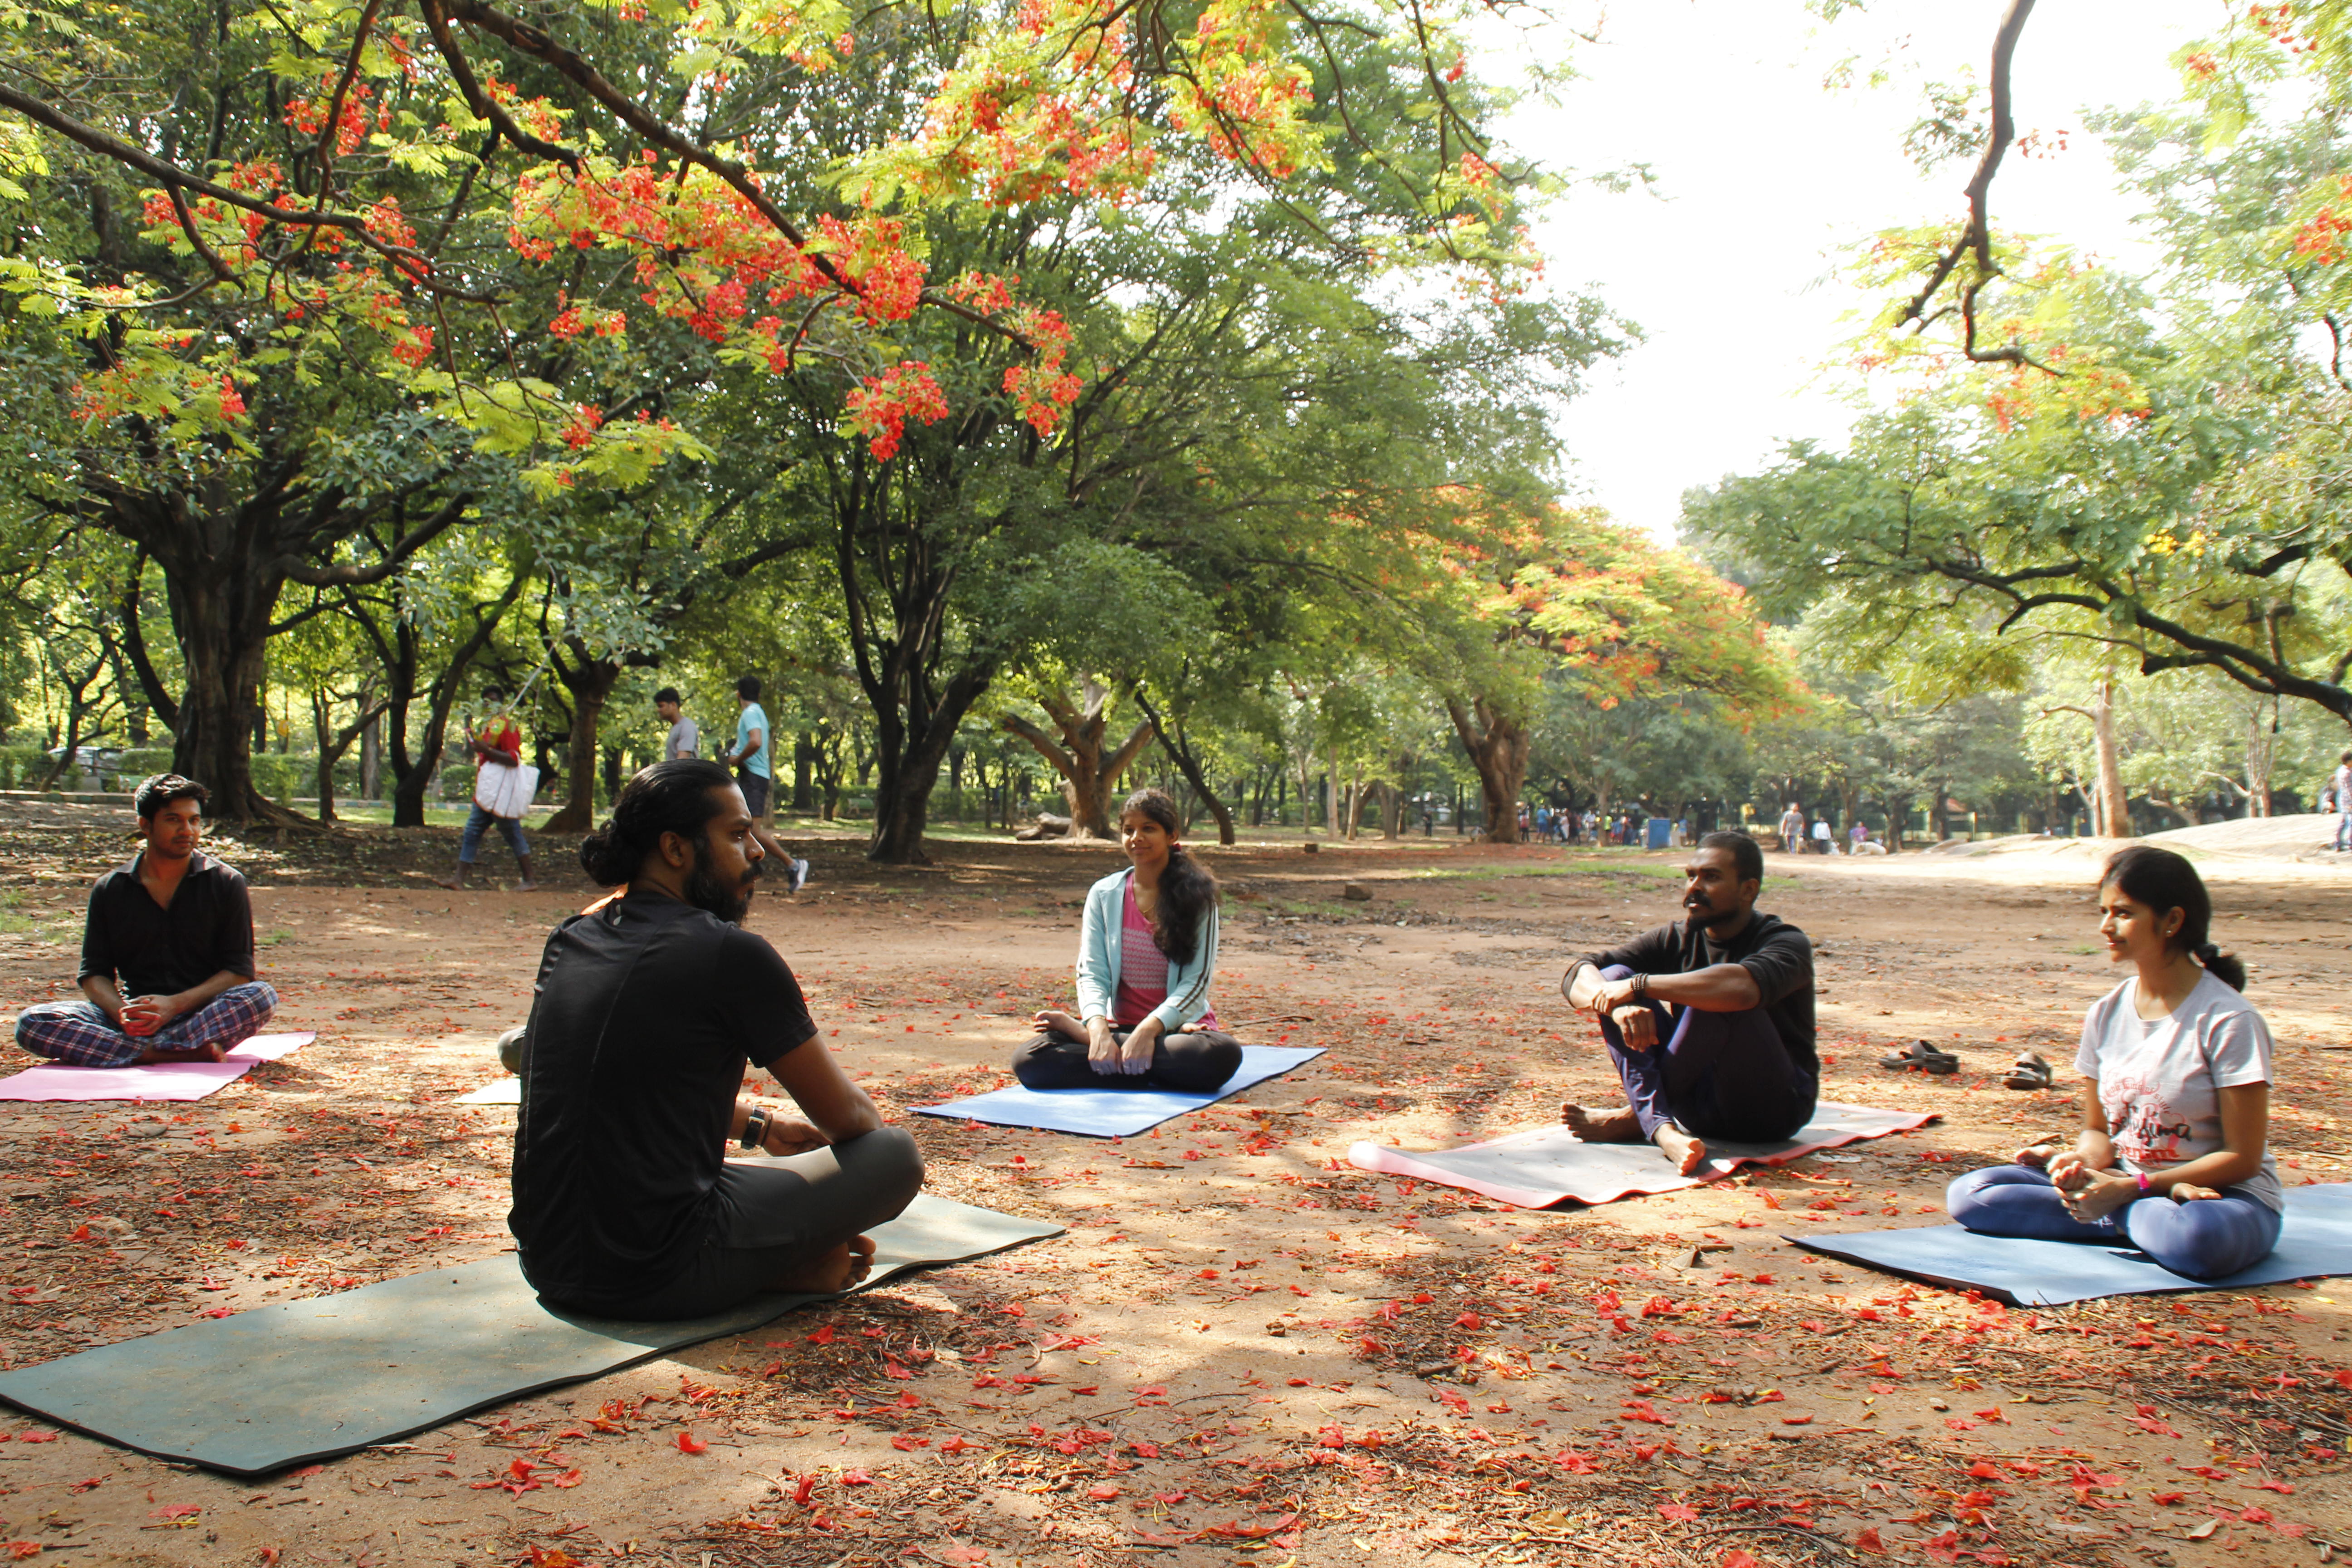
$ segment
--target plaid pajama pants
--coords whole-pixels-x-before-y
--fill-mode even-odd
[[[23,1010],[16,1028],[16,1043],[28,1051],[69,1066],[115,1068],[134,1064],[151,1047],[191,1047],[214,1041],[227,1048],[256,1035],[273,1015],[278,997],[271,985],[257,981],[232,986],[204,1005],[145,1037],[132,1037],[115,1027],[101,1009],[86,1000],[37,1004]]]

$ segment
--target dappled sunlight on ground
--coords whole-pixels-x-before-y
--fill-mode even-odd
[[[2115,979],[2093,952],[2084,862],[2021,856],[1771,862],[1765,902],[1817,940],[1827,1098],[1937,1111],[1930,1127],[1689,1192],[1540,1214],[1348,1166],[1351,1142],[1438,1147],[1556,1119],[1563,1099],[1606,1100],[1606,1065],[1555,992],[1566,959],[1672,913],[1674,857],[1471,847],[1444,838],[1300,850],[1293,842],[1210,852],[1229,889],[1218,1011],[1252,1041],[1328,1047],[1306,1068],[1136,1138],[1097,1141],[912,1117],[913,1106],[998,1086],[1032,1008],[1066,996],[1077,900],[1117,857],[1108,846],[943,843],[936,868],[883,871],[827,839],[799,900],[763,893],[751,920],[803,973],[825,1045],[921,1142],[940,1194],[1065,1225],[1066,1237],[890,1287],[259,1486],[190,1472],[22,1420],[0,1427],[0,1540],[40,1542],[56,1562],[541,1562],[703,1563],[1381,1563],[1840,1562],[2189,1564],[2309,1560],[2348,1522],[2341,1458],[2352,1282],[2021,1311],[1864,1272],[1793,1248],[1782,1236],[1939,1222],[1945,1180],[2073,1122],[2071,1051],[2083,1007]],[[339,1289],[500,1250],[513,1110],[450,1101],[498,1075],[488,1041],[522,1015],[545,930],[592,894],[575,879],[533,895],[430,889],[452,832],[222,847],[250,876],[282,1026],[319,1029],[319,1043],[189,1107],[14,1106],[0,1131],[5,1359],[16,1366],[262,1302]],[[2304,865],[2268,874],[2240,861],[2217,880],[2220,938],[2245,953],[2281,1041],[2275,1138],[2287,1181],[2347,1179],[2345,963],[2352,894]],[[0,829],[0,888],[14,897],[0,973],[15,1004],[69,991],[82,887],[113,850],[100,831]],[[1954,1079],[1884,1073],[1875,1058],[1916,1035],[1961,1053]],[[2029,1045],[2060,1066],[2061,1091],[2006,1092],[2000,1071]]]

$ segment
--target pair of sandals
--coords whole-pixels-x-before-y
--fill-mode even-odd
[[[1916,1070],[1943,1077],[1958,1073],[1960,1064],[1958,1055],[1937,1048],[1923,1038],[1915,1040],[1899,1051],[1880,1058],[1879,1065],[1886,1070]],[[2029,1091],[2052,1088],[2054,1074],[2050,1063],[2037,1052],[2021,1052],[2002,1080],[2006,1088]]]

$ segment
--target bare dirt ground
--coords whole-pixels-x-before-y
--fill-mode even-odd
[[[911,1118],[910,1107],[993,1085],[1031,1008],[1067,994],[1076,900],[1117,858],[1108,847],[945,844],[932,870],[869,868],[846,841],[814,845],[815,882],[795,900],[763,895],[751,920],[803,974],[825,1040],[921,1142],[938,1193],[1066,1226],[1066,1237],[905,1283],[260,1485],[228,1480],[20,1419],[0,1424],[0,1551],[61,1563],[1208,1564],[1777,1563],[2180,1564],[2322,1563],[2352,1531],[2345,1460],[2352,1281],[2019,1311],[1828,1263],[1781,1237],[1937,1221],[1947,1178],[2072,1122],[2068,1068],[2081,1010],[2116,979],[2093,950],[2087,862],[2050,856],[1772,861],[1764,900],[1818,942],[1826,1097],[1938,1111],[1932,1127],[1705,1189],[1567,1212],[1527,1212],[1354,1170],[1343,1156],[1358,1138],[1425,1149],[1555,1119],[1561,1100],[1606,1097],[1606,1063],[1555,994],[1566,958],[1673,914],[1675,857],[1470,847],[1443,838],[1301,851],[1295,842],[1212,852],[1231,893],[1218,1007],[1253,1039],[1328,1046],[1309,1068],[1141,1138],[1109,1142]],[[217,846],[252,879],[266,974],[318,1043],[193,1106],[7,1105],[0,1121],[0,1362],[19,1366],[271,1300],[338,1289],[502,1249],[512,1111],[450,1103],[497,1075],[488,1041],[522,1013],[546,929],[590,895],[574,878],[531,895],[431,888],[455,835],[430,831]],[[2244,953],[2281,1045],[2273,1136],[2288,1182],[2347,1179],[2345,975],[2352,889],[2331,867],[2231,862],[2214,872],[2223,942]],[[125,843],[103,809],[9,808],[0,829],[0,983],[11,1005],[69,991],[84,887]],[[1959,1051],[1967,1070],[1943,1080],[1882,1072],[1880,1050],[1921,1035]],[[2061,1091],[2004,1091],[1999,1070],[2027,1044],[2061,1066]]]

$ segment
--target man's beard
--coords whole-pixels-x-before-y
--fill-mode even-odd
[[[727,923],[740,924],[748,912],[761,866],[754,862],[740,884],[731,888],[710,868],[707,844],[699,839],[694,842],[695,868],[687,883],[687,901],[709,912]]]

